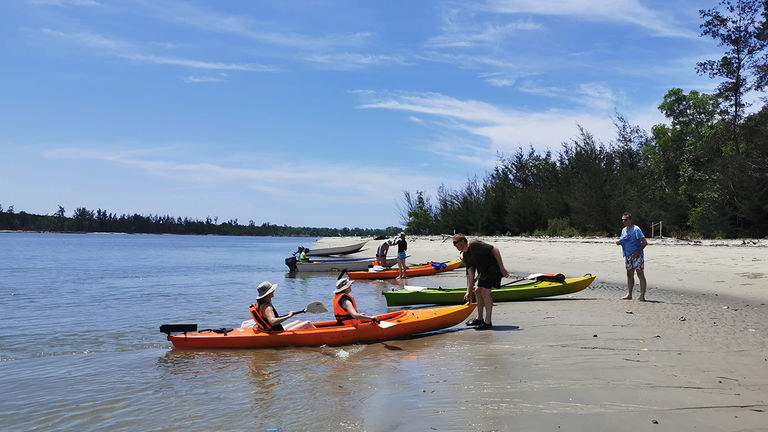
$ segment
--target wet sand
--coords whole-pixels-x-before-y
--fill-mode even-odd
[[[643,431],[647,430],[768,431],[768,248],[765,240],[698,243],[653,239],[646,250],[647,302],[619,300],[626,292],[626,280],[620,248],[612,239],[571,239],[481,238],[499,247],[507,268],[519,278],[533,272],[562,273],[571,278],[590,272],[598,277],[593,286],[573,295],[520,302],[497,303],[494,308],[494,331],[477,332],[462,325],[442,334],[355,348],[346,377],[360,376],[353,388],[366,390],[363,397],[346,399],[348,406],[327,418],[326,426],[345,417],[349,427],[341,430],[464,430]],[[450,240],[439,237],[409,237],[409,262],[456,259],[457,253]],[[428,278],[409,278],[408,285],[459,287],[464,284],[463,270]],[[316,247],[352,243],[348,237],[318,240]],[[359,255],[373,255],[378,242],[372,240]]]

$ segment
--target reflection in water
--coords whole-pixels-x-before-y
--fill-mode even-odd
[[[209,405],[186,407],[196,412],[191,420],[193,426],[207,417],[210,426],[230,415],[225,424],[227,429],[280,430],[335,430],[348,431],[371,430],[416,430],[430,425],[430,416],[471,382],[464,361],[471,347],[464,342],[456,342],[453,330],[433,333],[429,336],[379,343],[334,347],[262,349],[258,350],[201,351],[169,350],[157,360],[162,386],[170,394],[196,395],[194,401],[208,401]],[[451,385],[445,377],[451,377]]]

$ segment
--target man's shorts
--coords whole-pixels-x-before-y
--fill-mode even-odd
[[[644,256],[641,255],[634,259],[630,256],[625,256],[625,266],[627,270],[644,270]]]
[[[501,284],[501,277],[497,278],[482,278],[478,280],[477,285],[480,288],[486,288],[488,289],[499,288]]]
[[[402,260],[406,259],[407,256],[405,252],[399,252],[397,256],[397,258]]]

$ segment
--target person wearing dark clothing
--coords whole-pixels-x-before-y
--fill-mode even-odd
[[[509,277],[508,272],[504,266],[500,252],[497,247],[478,240],[469,241],[463,234],[456,234],[453,238],[453,244],[460,253],[466,268],[467,282],[467,291],[464,298],[469,302],[472,296],[473,287],[477,301],[477,318],[466,322],[471,326],[476,326],[477,330],[492,329],[492,315],[493,301],[491,295],[491,289],[500,287],[502,277]]]
[[[406,276],[406,265],[405,261],[407,256],[406,252],[407,248],[407,243],[404,232],[400,232],[397,238],[394,242],[398,249],[397,261],[399,268],[399,274],[398,278],[403,280]]]

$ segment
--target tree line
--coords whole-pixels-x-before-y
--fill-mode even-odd
[[[624,211],[632,212],[635,223],[648,230],[652,223],[663,221],[664,235],[682,237],[764,237],[768,235],[768,109],[762,96],[762,108],[747,116],[747,94],[763,94],[768,82],[768,2],[755,0],[722,0],[717,8],[700,10],[702,36],[713,37],[724,50],[722,58],[697,63],[697,72],[722,81],[713,95],[675,88],[668,91],[658,107],[670,123],[656,125],[648,132],[630,123],[619,113],[615,115],[616,137],[608,142],[601,142],[580,126],[578,136],[562,144],[558,153],[519,149],[513,155],[500,155],[496,166],[481,179],[469,179],[464,187],[456,190],[441,186],[437,191],[434,204],[424,191],[404,192],[402,211],[407,233],[430,234],[459,232],[486,235],[605,235],[621,228],[619,217]]]
[[[343,236],[393,236],[401,231],[401,227],[389,227],[385,229],[353,228],[331,228],[295,227],[265,223],[257,226],[252,220],[246,225],[239,225],[237,218],[218,224],[218,218],[207,217],[204,221],[195,219],[156,215],[123,214],[119,216],[102,209],[90,210],[84,207],[76,208],[71,217],[65,216],[65,210],[61,205],[53,215],[42,215],[32,214],[22,211],[16,212],[12,204],[5,209],[0,204],[0,230],[19,231],[87,233],[92,232],[116,232],[136,234],[185,234],[208,235],[265,236],[316,237]]]

